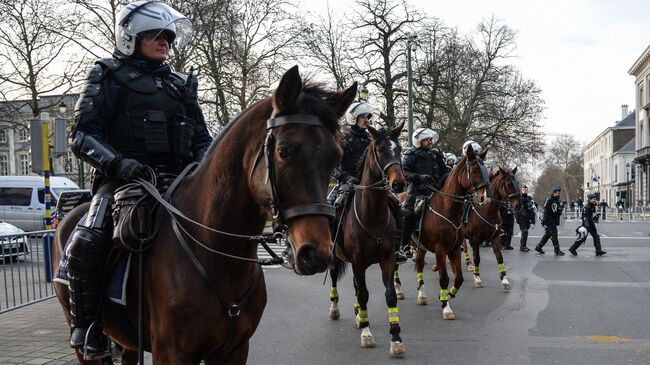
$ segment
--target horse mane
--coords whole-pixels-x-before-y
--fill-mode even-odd
[[[326,103],[335,93],[326,90],[324,84],[312,81],[308,79],[303,79],[303,91],[301,107],[301,113],[317,115],[326,129],[339,138],[340,132],[340,125],[338,122],[338,118],[333,108]],[[248,114],[248,112],[259,108],[272,108],[272,95],[254,103],[239,113],[227,123],[225,127],[213,141],[206,152],[206,156],[210,155],[222,141],[224,137],[231,128]]]
[[[374,142],[378,142],[386,138],[390,138],[391,134],[390,130],[384,127],[383,127],[376,131],[378,136],[377,140],[371,137],[371,144],[365,149],[361,159],[356,163],[356,170],[355,176],[360,179],[363,172],[365,163],[368,152],[368,147],[374,143]]]

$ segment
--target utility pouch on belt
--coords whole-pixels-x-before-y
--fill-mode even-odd
[[[147,112],[147,117],[145,120],[145,140],[147,152],[165,153],[170,152],[169,139],[167,129],[167,122],[165,114],[163,111],[151,110]]]
[[[196,124],[194,120],[181,114],[176,114],[176,121],[172,143],[172,150],[174,156],[182,160],[192,157],[192,143],[194,136],[194,132]]]

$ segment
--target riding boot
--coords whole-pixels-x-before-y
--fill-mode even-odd
[[[396,263],[405,263],[408,258],[412,258],[413,256],[410,245],[411,235],[415,227],[415,222],[413,222],[413,216],[409,211],[404,218],[404,223],[402,229],[399,249],[396,252]]]
[[[70,344],[71,348],[85,349],[85,359],[97,359],[111,355],[108,339],[103,332],[103,327],[96,323],[97,312],[101,298],[101,288],[100,281],[95,278],[88,280],[84,280],[77,278],[70,278],[69,283],[71,314],[71,331]]]
[[[524,252],[528,252],[530,250],[527,247],[528,230],[522,230],[521,232],[520,247],[520,251]]]

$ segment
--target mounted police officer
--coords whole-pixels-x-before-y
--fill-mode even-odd
[[[565,254],[560,250],[558,238],[558,232],[557,227],[560,223],[560,218],[564,208],[559,199],[561,192],[561,187],[554,187],[551,196],[546,199],[543,208],[543,213],[542,224],[545,229],[545,233],[539,243],[534,250],[540,254],[544,254],[542,248],[550,238],[553,244],[555,255],[562,256]]]
[[[458,159],[456,155],[452,153],[445,153],[444,155],[445,157],[446,165],[448,169],[448,172],[452,172],[451,171],[455,165],[456,164],[458,163]]]
[[[343,155],[339,164],[335,169],[332,176],[337,180],[337,184],[328,197],[328,204],[333,205],[340,191],[343,193],[351,190],[352,186],[359,183],[357,167],[371,141],[371,138],[367,130],[367,125],[369,125],[373,115],[373,108],[367,102],[355,102],[347,110],[345,119],[349,127],[344,136]]]
[[[595,252],[596,256],[602,256],[607,253],[601,249],[600,237],[597,231],[594,219],[597,208],[597,202],[596,195],[592,193],[587,195],[587,203],[583,210],[582,221],[582,226],[575,231],[578,233],[579,237],[569,249],[569,252],[574,256],[578,255],[576,250],[587,240],[587,233],[591,234],[594,241]]]
[[[93,182],[93,196],[88,214],[75,229],[68,252],[68,264],[72,327],[70,345],[75,348],[83,348],[87,336],[85,349],[88,359],[99,358],[110,355],[106,348],[107,340],[100,325],[93,325],[98,319],[98,310],[102,295],[102,269],[106,254],[112,243],[105,238],[112,228],[110,213],[114,190],[130,180],[148,175],[146,165],[158,173],[177,173],[192,161],[201,161],[211,142],[197,99],[197,81],[195,76],[186,76],[172,71],[165,61],[172,43],[176,42],[177,48],[184,47],[191,35],[191,21],[163,2],[148,0],[130,3],[118,14],[115,26],[116,47],[113,57],[97,61],[88,74],[85,86],[76,107],[72,149],[76,156],[94,167]]]
[[[530,250],[527,246],[527,240],[530,229],[534,228],[536,216],[534,203],[531,196],[528,195],[528,188],[525,184],[521,189],[521,207],[516,214],[516,220],[519,226],[521,232],[520,247],[520,251],[527,252]]]
[[[444,174],[449,171],[442,153],[439,149],[434,147],[439,138],[439,134],[428,128],[417,128],[412,135],[412,142],[415,147],[410,149],[404,153],[402,169],[405,177],[410,184],[407,198],[403,205],[404,222],[400,242],[400,251],[407,257],[412,257],[412,253],[410,250],[410,237],[418,222],[414,210],[415,201],[418,196],[429,196],[433,192],[433,188],[437,188]]]

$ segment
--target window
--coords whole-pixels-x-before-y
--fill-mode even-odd
[[[20,175],[29,175],[30,171],[30,162],[29,155],[27,154],[21,154],[18,156],[19,160],[19,164],[18,166]]]
[[[0,188],[0,205],[23,206],[30,206],[31,202],[32,192],[33,188],[22,188],[6,187],[4,188]]]
[[[20,128],[18,131],[18,136],[17,141],[20,142],[27,142],[29,139],[29,133],[27,129],[28,128]]]
[[[1,176],[5,176],[8,175],[8,157],[5,155],[0,155],[0,174]]]
[[[617,182],[618,180],[618,165],[615,165],[614,174],[614,182]]]
[[[0,130],[0,143],[7,143],[7,134],[6,130]]]

